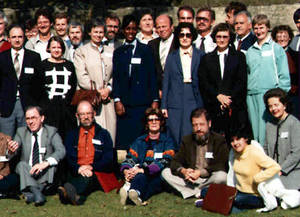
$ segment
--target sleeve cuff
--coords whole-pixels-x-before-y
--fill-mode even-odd
[[[58,164],[57,160],[55,158],[51,157],[47,158],[46,161],[48,161],[50,166],[54,166]]]

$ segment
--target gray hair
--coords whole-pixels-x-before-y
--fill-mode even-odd
[[[69,34],[69,30],[72,26],[72,28],[76,27],[80,27],[83,34],[84,32],[84,25],[81,23],[77,21],[73,20],[71,20],[68,25],[68,32]]]
[[[6,27],[8,23],[8,20],[4,12],[5,11],[0,10],[0,18],[1,18],[4,20]]]
[[[234,21],[238,15],[244,15],[248,18],[248,22],[251,23],[252,21],[252,17],[250,12],[243,10],[245,11],[241,11],[237,13],[234,17]]]

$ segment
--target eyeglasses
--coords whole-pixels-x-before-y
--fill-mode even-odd
[[[85,113],[78,113],[79,117],[88,116],[92,116],[93,114],[93,112],[87,112]]]
[[[199,21],[208,22],[210,20],[204,17],[196,17],[196,21],[198,22]]]
[[[184,37],[188,38],[192,38],[192,34],[190,33],[179,33],[179,38],[184,38]]]
[[[149,122],[153,122],[160,121],[160,118],[148,118],[147,121]]]
[[[228,39],[229,37],[230,36],[217,35],[216,37],[215,35],[216,39],[220,39],[223,38],[224,39]]]

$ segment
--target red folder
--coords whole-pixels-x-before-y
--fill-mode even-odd
[[[114,173],[96,172],[95,171],[95,176],[96,174],[97,178],[105,193],[107,193],[113,190],[114,189],[119,189],[121,186],[121,184],[117,179]]]
[[[228,186],[224,184],[210,184],[206,195],[203,202],[203,206],[202,209],[213,212],[219,213],[225,215],[229,215],[237,192],[236,188]]]

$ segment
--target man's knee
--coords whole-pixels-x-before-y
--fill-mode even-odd
[[[223,184],[226,183],[227,179],[227,173],[223,171],[217,171],[219,172],[214,172],[213,175],[213,183],[219,184]]]

